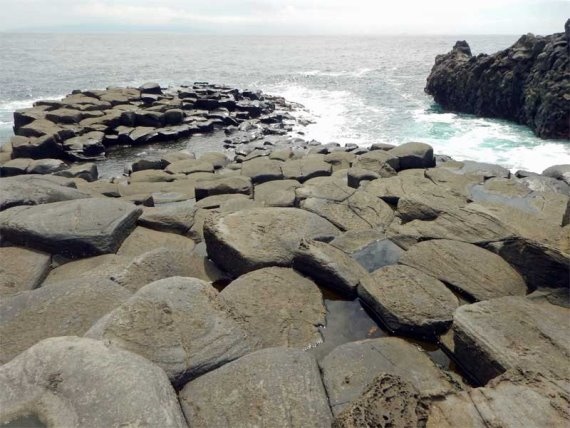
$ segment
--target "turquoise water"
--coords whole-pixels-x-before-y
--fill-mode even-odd
[[[14,109],[30,106],[35,99],[60,97],[74,89],[90,89],[122,85],[138,85],[146,81],[157,81],[164,85],[177,85],[205,80],[248,88],[258,88],[303,104],[307,110],[296,113],[316,122],[302,130],[306,137],[326,142],[355,143],[364,146],[377,142],[398,144],[409,141],[422,141],[432,144],[438,153],[448,154],[456,158],[498,163],[510,168],[540,171],[553,164],[570,163],[570,143],[536,138],[528,128],[507,122],[441,112],[422,90],[436,55],[448,51],[458,39],[467,39],[475,53],[496,51],[510,46],[518,36],[463,36],[310,37],[194,36],[179,34],[1,34],[0,44],[0,143],[7,141],[11,134],[11,114]]]

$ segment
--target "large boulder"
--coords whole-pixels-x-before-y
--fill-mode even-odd
[[[416,268],[439,279],[470,299],[478,301],[511,295],[524,295],[528,289],[521,275],[499,256],[491,252],[471,244],[449,240],[430,240],[413,245],[398,261],[402,264]]]
[[[123,350],[110,348],[101,342],[90,339],[74,337],[59,337],[42,341],[0,368],[0,425],[12,421],[12,426],[23,426],[18,422],[32,416],[42,422],[41,426],[82,427],[158,426],[183,428],[187,426],[175,393],[163,371],[142,357]]]
[[[338,229],[332,224],[318,215],[302,210],[294,208],[253,208],[218,216],[209,217],[206,221],[204,227],[204,235],[209,257],[224,270],[236,276],[257,269],[270,266],[290,266],[295,253],[302,238],[323,239],[334,237],[339,233]]]
[[[184,414],[193,427],[213,427],[217,428],[242,426],[295,427],[330,427],[332,418],[316,361],[311,354],[295,349],[271,348],[252,353],[188,383],[179,395]]]
[[[548,168],[544,170],[542,174],[547,177],[551,177],[564,182],[570,186],[570,164],[566,164],[564,165],[555,165]]]
[[[260,338],[263,347],[285,346],[302,348],[314,345],[322,341],[318,327],[326,324],[326,312],[322,295],[318,287],[310,280],[302,276],[290,268],[270,267],[257,270],[241,276],[225,288],[220,294],[222,299],[239,319],[243,320],[244,327],[251,334]]]
[[[451,291],[439,280],[416,269],[407,266],[395,265],[382,268],[374,272],[360,283],[358,290],[359,297],[382,319],[384,324],[391,330],[399,334],[406,334],[423,337],[432,337],[447,330],[451,325],[453,318],[453,314],[459,305],[459,301]]]
[[[521,369],[538,371],[552,377],[570,380],[568,369],[568,356],[570,352],[570,331],[568,327],[568,309],[551,303],[545,299],[531,299],[523,297],[505,297],[470,305],[466,305],[459,308],[454,315],[453,334],[455,358],[482,384],[510,369]]]
[[[68,179],[56,177],[46,177],[35,175],[24,176],[4,178],[0,179],[0,211],[9,208],[20,205],[35,205],[70,200],[88,198],[92,196],[76,189],[72,181]]]
[[[7,296],[22,291],[35,289],[44,279],[49,271],[51,263],[51,256],[45,253],[18,247],[0,247],[0,296]]]
[[[57,281],[30,291],[24,291],[10,297],[3,297],[0,306],[0,341],[2,345],[0,349],[0,363],[6,363],[18,354],[41,340],[50,337],[72,335],[83,335],[91,326],[96,321],[127,299],[132,294],[122,287],[102,277],[94,276],[90,278],[83,278],[61,281]]]
[[[412,142],[410,143],[406,143],[387,151],[387,154],[398,159],[399,165],[398,170],[403,170],[415,168],[428,168],[435,167],[435,161],[432,147],[429,144]]]
[[[199,200],[210,196],[226,194],[240,194],[251,195],[253,191],[252,181],[249,177],[235,176],[224,177],[223,175],[218,178],[201,181],[196,184],[195,190],[196,200]]]
[[[86,333],[86,337],[103,340],[107,344],[125,349],[141,355],[164,369],[172,383],[176,385],[183,385],[188,381],[252,351],[255,343],[233,319],[217,299],[217,292],[210,284],[194,278],[172,277],[151,283],[143,287],[128,300],[105,316]]]
[[[324,381],[333,414],[337,415],[346,408],[364,392],[368,384],[379,374],[385,373],[397,376],[413,385],[423,396],[434,397],[444,395],[455,390],[456,386],[450,381],[450,377],[442,371],[432,362],[427,354],[411,344],[399,338],[372,339],[347,343],[336,348],[320,362]]]
[[[335,247],[326,243],[322,242],[307,240],[303,240],[300,245],[298,250],[295,255],[293,262],[293,267],[297,270],[313,279],[324,287],[329,288],[340,294],[351,297],[355,296],[356,292],[356,288],[362,279],[368,276],[368,272],[358,262],[342,251]]]
[[[138,223],[145,227],[166,232],[178,233],[184,235],[188,233],[194,224],[195,204],[193,199],[188,201],[183,201],[167,204],[163,206],[150,208],[146,208],[138,219]]]
[[[134,227],[137,219],[143,210],[127,203],[108,199],[91,198],[51,203],[41,206],[24,206],[11,208],[0,213],[0,232],[5,239],[17,244],[53,253],[62,254],[75,258],[107,253],[115,252]]]

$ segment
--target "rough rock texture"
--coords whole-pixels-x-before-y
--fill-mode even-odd
[[[458,308],[454,316],[454,352],[457,359],[482,384],[511,368],[520,368],[540,371],[545,374],[570,381],[568,369],[568,355],[570,355],[570,331],[568,327],[569,309],[548,303],[548,300],[533,300],[523,297],[505,297]]]
[[[227,311],[217,300],[217,292],[210,284],[193,278],[172,277],[151,283],[142,288],[128,300],[100,320],[86,333],[86,337],[104,340],[108,344],[119,347],[141,355],[164,369],[173,384],[182,386],[188,381],[252,351],[255,343],[229,315]]]
[[[285,346],[302,348],[317,344],[322,341],[318,327],[326,324],[325,316],[326,312],[321,292],[313,282],[289,268],[271,267],[254,271],[241,276],[226,287],[220,294],[221,299],[229,306],[234,314],[241,320],[244,327],[252,336],[261,338],[263,347]]]
[[[26,291],[10,297],[3,297],[0,306],[0,343],[0,363],[5,363],[21,352],[41,340],[49,337],[71,335],[82,335],[90,328],[93,323],[130,297],[131,293],[118,285],[102,278],[95,277],[90,279],[72,280],[56,282],[30,291]]]
[[[0,179],[0,211],[16,206],[23,205],[36,205],[55,202],[78,199],[89,198],[89,194],[80,191],[75,188],[75,184],[70,179],[48,176],[28,175],[30,176],[23,176],[4,178]]]
[[[521,273],[530,289],[547,288],[570,288],[570,255],[551,246],[523,238],[514,238],[501,241],[491,242],[484,247],[498,254]]]
[[[348,406],[350,402],[358,398],[373,378],[382,373],[392,374],[400,377],[411,384],[424,396],[441,396],[453,391],[456,387],[450,381],[447,375],[443,372],[430,360],[429,356],[415,346],[399,338],[390,337],[347,343],[336,348],[321,361],[320,365],[323,372],[323,378],[333,413],[337,415]]]
[[[458,300],[452,292],[441,282],[435,278],[411,267],[397,265],[382,268],[372,273],[370,277],[361,281],[358,290],[359,297],[380,317],[389,329],[396,333],[430,337],[443,332],[449,328],[453,319],[453,314],[459,304]]]
[[[524,280],[507,262],[495,254],[474,245],[458,241],[444,240],[432,240],[419,243],[411,247],[400,259],[399,263],[416,268],[435,277],[449,285],[469,298],[479,301],[510,295],[524,295],[527,290]]]
[[[312,278],[322,286],[330,289],[346,296],[354,296],[358,285],[362,278],[368,276],[368,272],[355,260],[342,251],[331,245],[322,242],[307,240],[303,240],[300,245],[298,250],[295,255],[293,262],[293,267],[302,273]]]
[[[143,211],[128,203],[107,199],[92,198],[69,201],[56,202],[39,206],[23,207],[14,207],[0,213],[0,233],[3,238],[20,245],[50,252],[67,255],[75,258],[114,252],[135,226],[136,220]]]
[[[259,351],[241,358],[188,383],[179,395],[184,414],[192,427],[213,427],[217,428],[242,426],[247,427],[261,426],[274,427],[318,427],[329,428],[332,418],[316,361],[311,354],[295,349],[272,348]]]
[[[109,348],[101,342],[90,339],[71,337],[59,337],[42,341],[0,368],[0,424],[32,414],[48,426],[78,427],[160,426],[167,427],[187,427],[175,393],[162,370],[145,359],[126,351]]]
[[[552,427],[564,427],[570,425],[570,413],[567,408],[570,400],[570,389],[567,383],[549,380],[537,372],[524,372],[510,371],[483,388],[475,388],[456,394],[447,395],[444,400],[433,402],[429,409],[427,428],[477,427],[531,427],[535,428]]]
[[[373,379],[359,398],[354,401],[344,411],[337,415],[332,425],[333,428],[354,428],[375,427],[379,428],[400,427],[420,427],[425,425],[427,418],[427,407],[417,389],[410,383],[397,376],[383,373]]]
[[[533,129],[538,136],[546,138],[570,138],[570,123],[567,118],[570,107],[569,49],[570,37],[567,33],[558,33],[544,37],[530,34],[522,36],[512,47],[491,55],[481,54],[475,57],[471,53],[469,45],[464,41],[457,42],[451,52],[436,57],[435,64],[427,80],[426,92],[434,96],[435,101],[446,109],[484,116],[511,120],[527,125]]]
[[[339,232],[337,228],[328,221],[317,215],[303,210],[292,208],[254,208],[207,219],[204,226],[204,236],[209,257],[224,270],[236,276],[257,269],[269,266],[290,266],[295,253],[302,238],[328,238],[336,236]]]
[[[0,250],[0,296],[7,296],[22,291],[34,289],[40,284],[49,272],[51,261],[51,256],[45,253],[18,247],[2,247]]]

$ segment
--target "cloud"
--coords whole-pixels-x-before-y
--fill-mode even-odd
[[[210,32],[225,33],[284,33],[321,34],[444,33],[503,33],[516,34],[529,31],[544,33],[562,30],[564,16],[570,16],[570,0],[314,0],[80,0],[0,0],[0,30],[51,26],[56,28],[67,25],[114,26],[181,30],[206,29]]]

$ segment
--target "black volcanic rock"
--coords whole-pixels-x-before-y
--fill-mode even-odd
[[[491,55],[481,54],[473,56],[466,41],[458,41],[450,52],[444,55],[438,55],[427,81],[426,92],[434,97],[435,101],[447,110],[505,119],[528,125],[539,137],[570,139],[570,19],[565,25],[565,33],[558,33],[547,36],[524,35],[511,47]]]

